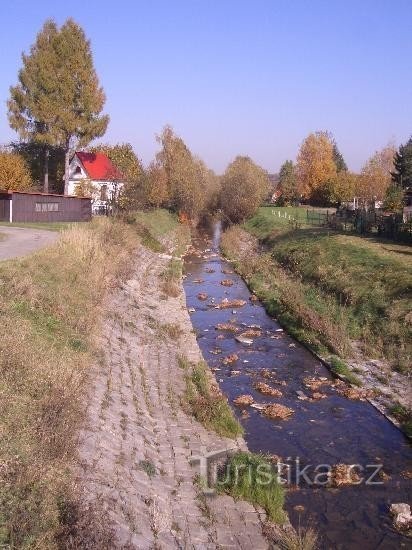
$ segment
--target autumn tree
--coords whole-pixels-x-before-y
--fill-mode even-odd
[[[101,115],[105,99],[104,91],[100,86],[94,67],[90,44],[80,26],[73,19],[68,19],[59,30],[52,20],[46,21],[28,55],[22,54],[23,67],[19,72],[17,85],[10,88],[10,98],[8,102],[10,126],[19,133],[21,138],[35,141],[44,144],[48,155],[48,145],[63,147],[65,154],[65,195],[68,189],[68,173],[70,157],[75,148],[84,147],[95,138],[104,135],[109,120],[107,115]]]
[[[167,206],[170,198],[170,192],[166,170],[159,162],[154,161],[149,166],[146,172],[146,176],[144,180],[144,199],[147,204],[152,207],[156,207]]]
[[[395,154],[394,161],[394,169],[392,172],[392,181],[396,184],[403,188],[412,187],[412,136],[405,144],[400,146],[398,150]]]
[[[325,202],[325,195],[330,182],[336,178],[337,172],[333,151],[333,142],[330,136],[327,132],[316,132],[310,134],[303,142],[298,153],[296,169],[299,193],[309,200],[316,203],[321,203]]]
[[[299,199],[298,184],[295,170],[295,166],[291,160],[286,160],[283,164],[280,169],[279,176],[279,184],[278,188],[280,192],[280,199],[282,203],[287,205],[292,204]]]
[[[0,151],[0,189],[7,190],[24,191],[32,189],[32,182],[29,168],[23,157],[16,153],[5,151]]]
[[[352,201],[357,194],[359,183],[359,175],[345,170],[342,170],[337,173],[335,177],[327,181],[323,187],[323,195],[326,203],[339,205],[343,202],[347,202]]]
[[[156,156],[157,163],[164,169],[167,180],[167,186],[170,196],[170,205],[177,211],[185,214],[190,218],[195,218],[203,209],[205,202],[205,191],[199,179],[199,170],[192,154],[182,139],[176,135],[170,126],[166,126],[161,134],[156,138],[161,145],[161,149]]]
[[[380,201],[384,199],[387,190],[392,180],[392,173],[394,169],[394,161],[395,149],[393,145],[389,144],[380,151],[377,151],[366,163],[362,169],[361,174],[360,183],[358,191],[359,196],[364,203],[372,200],[376,200]]]
[[[227,168],[222,178],[221,187],[221,207],[226,216],[233,222],[237,222],[242,221],[254,214],[267,195],[270,185],[268,174],[265,170],[257,165],[248,157],[238,156]]]

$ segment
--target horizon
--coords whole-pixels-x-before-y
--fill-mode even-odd
[[[107,133],[96,142],[130,142],[139,158],[147,165],[153,158],[158,148],[155,137],[169,123],[194,153],[219,175],[237,155],[247,155],[270,173],[277,173],[285,160],[295,160],[300,144],[311,131],[324,130],[331,131],[350,169],[357,172],[375,151],[393,141],[397,147],[412,135],[412,42],[408,37],[412,23],[412,5],[406,0],[391,3],[368,0],[360,6],[353,1],[328,6],[325,2],[317,1],[308,10],[303,1],[294,3],[261,1],[251,6],[231,0],[213,8],[202,3],[184,1],[175,6],[161,0],[151,5],[126,1],[118,3],[108,20],[105,4],[93,2],[86,6],[75,0],[69,8],[45,1],[35,5],[22,2],[14,3],[3,16],[3,32],[1,37],[2,65],[0,135],[2,144],[18,138],[8,125],[6,104],[10,86],[16,84],[22,52],[28,52],[45,20],[52,17],[60,25],[71,16],[82,26],[91,43],[96,71],[107,98],[104,111],[111,116]]]

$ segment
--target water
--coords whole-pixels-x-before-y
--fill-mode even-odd
[[[261,303],[249,301],[250,292],[242,279],[236,274],[224,275],[221,270],[233,268],[219,256],[220,225],[216,224],[213,229],[203,233],[192,241],[196,251],[185,258],[186,278],[184,284],[187,306],[196,310],[191,315],[192,323],[198,334],[198,343],[209,366],[216,369],[215,374],[221,388],[231,402],[240,394],[251,394],[257,403],[279,403],[295,410],[294,414],[286,420],[271,420],[264,417],[259,410],[248,407],[249,418],[242,418],[242,409],[233,408],[245,431],[245,438],[251,451],[280,455],[285,463],[293,463],[292,480],[287,493],[286,506],[293,525],[314,526],[321,536],[321,547],[327,549],[385,549],[412,548],[411,540],[403,536],[393,529],[388,507],[393,502],[411,502],[411,481],[400,474],[412,467],[412,448],[406,437],[367,402],[350,400],[338,395],[333,387],[327,385],[319,390],[328,396],[317,401],[298,400],[297,390],[312,395],[302,382],[305,377],[324,377],[332,381],[329,371],[307,350],[284,332],[276,321],[267,315]],[[315,467],[321,464],[333,465],[338,463],[357,464],[364,468],[363,475],[365,480],[375,472],[377,463],[383,465],[385,481],[378,474],[371,480],[380,483],[372,485],[362,484],[333,488],[312,484],[316,474]],[[262,335],[249,347],[237,342],[233,334],[215,330],[217,324],[232,321],[246,330],[246,326],[257,325],[261,327]],[[209,305],[213,298],[216,304],[225,298],[246,300],[247,304],[234,312],[230,309],[216,309]],[[284,395],[278,399],[264,395],[253,389],[253,383],[261,381],[281,390]],[[309,480],[295,485],[297,456],[302,468],[308,466]],[[240,357],[234,364],[226,366],[222,364],[223,357],[235,353]],[[263,368],[273,371],[273,379],[266,379],[259,374]],[[222,279],[231,279],[234,285],[226,288],[220,284]],[[199,301],[198,292],[208,293],[208,301]],[[274,380],[287,382],[284,386],[273,384]],[[232,369],[240,371],[239,375],[231,376]],[[218,354],[210,353],[217,349],[222,351]]]

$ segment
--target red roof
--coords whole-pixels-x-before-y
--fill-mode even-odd
[[[110,181],[123,179],[123,175],[105,154],[99,152],[95,153],[79,152],[75,152],[76,155],[81,162],[89,178],[93,180],[103,180]]]

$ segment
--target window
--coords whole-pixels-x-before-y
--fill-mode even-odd
[[[59,211],[59,203],[47,203],[45,202],[41,203],[37,202],[36,204],[35,202],[35,212],[55,212]]]
[[[101,187],[100,196],[100,200],[105,201],[109,200],[108,199],[108,186],[105,184],[104,183]]]

